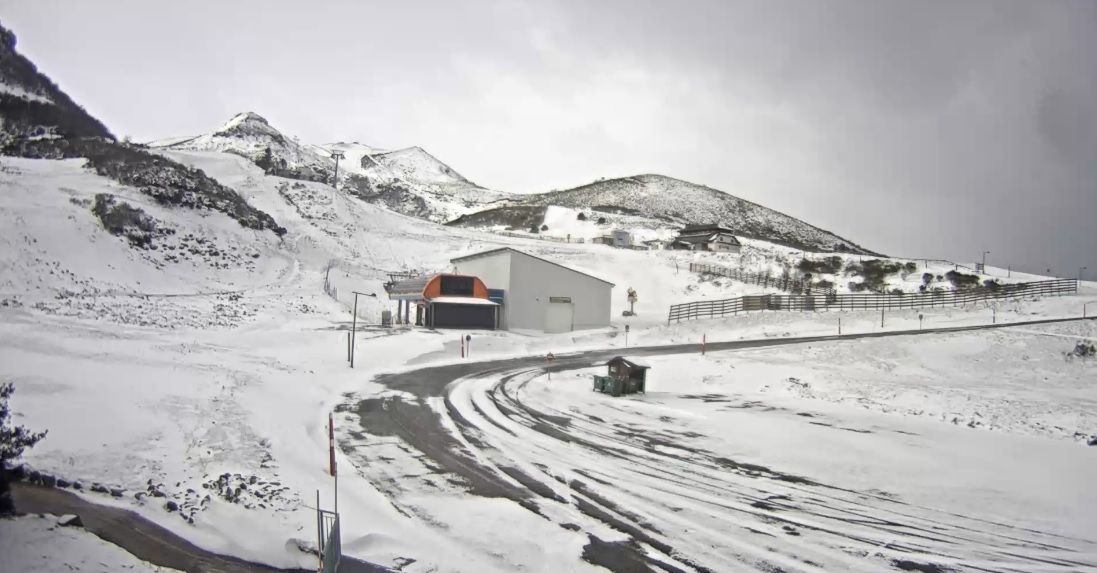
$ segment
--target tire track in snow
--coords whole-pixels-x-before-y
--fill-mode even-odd
[[[1097,542],[966,516],[935,508],[917,506],[870,491],[863,492],[785,474],[758,465],[746,464],[676,444],[676,436],[664,434],[660,443],[644,442],[619,427],[562,411],[544,412],[522,400],[522,390],[541,371],[557,372],[589,367],[620,352],[612,350],[558,357],[558,363],[546,368],[540,357],[456,364],[379,377],[377,382],[418,395],[420,399],[386,398],[393,403],[381,411],[369,405],[377,399],[344,404],[343,411],[357,411],[366,434],[395,435],[449,472],[465,478],[475,494],[512,499],[543,517],[539,504],[564,504],[630,535],[632,542],[606,543],[593,536],[584,557],[613,569],[628,570],[642,564],[650,570],[704,569],[727,566],[729,562],[768,571],[843,569],[875,571],[888,566],[941,562],[973,570],[1031,570],[1062,571],[1097,568]],[[1080,319],[1051,319],[1020,323],[906,331],[709,343],[709,351],[891,336],[920,335],[1061,322]],[[631,356],[695,352],[696,344],[630,348]],[[424,396],[445,396],[445,411],[433,412],[423,402]],[[605,483],[628,483],[627,497]],[[748,534],[745,541],[727,533],[729,526]],[[448,425],[461,435],[461,441],[445,432]]]

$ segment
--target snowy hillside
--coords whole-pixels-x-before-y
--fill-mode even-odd
[[[472,184],[467,179],[442,162],[419,147],[408,148],[368,155],[362,158],[360,162],[363,173],[375,173],[395,176],[401,179],[424,183],[447,184]]]
[[[236,115],[214,131],[201,135],[150,142],[149,147],[165,149],[201,151],[219,151],[237,154],[250,160],[271,174],[311,181],[330,181],[334,163],[328,158],[320,155],[315,150],[288,138],[269,124],[265,118],[253,112],[244,112]]]
[[[1097,340],[1097,321],[1069,322],[948,333],[931,330],[1076,316],[1097,291],[1091,282],[1072,297],[1001,300],[967,306],[878,311],[760,312],[668,324],[669,304],[776,291],[688,270],[691,262],[721,265],[762,273],[809,273],[842,289],[951,288],[948,263],[811,252],[861,248],[808,224],[709,188],[658,176],[641,176],[531,197],[510,197],[509,210],[483,210],[508,196],[478,187],[419,147],[388,152],[359,143],[299,144],[253,113],[241,114],[207,135],[159,141],[151,150],[120,143],[12,50],[15,41],[6,35],[0,51],[0,135],[0,382],[13,382],[13,422],[49,434],[23,456],[30,478],[65,489],[90,503],[124,508],[208,551],[284,568],[316,569],[315,503],[332,508],[327,421],[334,412],[343,553],[407,573],[643,570],[644,562],[613,559],[639,555],[666,571],[1092,570],[1097,567],[1094,513],[1097,431],[1093,360],[1063,358],[1079,340]],[[451,271],[451,258],[508,246],[612,282],[609,327],[554,334],[380,326],[383,311],[396,309],[382,288],[391,273]],[[156,570],[76,530],[56,530],[52,519],[30,516],[0,522],[0,570]],[[640,239],[666,239],[681,222],[719,219],[747,235],[741,254],[627,249],[578,242],[622,227]],[[590,391],[590,375],[606,371],[591,352],[628,355],[639,345],[673,345],[674,355],[655,357],[647,394],[616,398]],[[496,233],[516,216],[538,233]],[[343,151],[338,185],[331,185],[331,150]],[[699,353],[701,342],[756,345]],[[479,229],[437,224],[466,213]],[[454,380],[431,379],[441,370],[457,366]],[[625,293],[630,287],[638,292],[633,315]],[[551,373],[543,365],[549,352],[559,357]],[[821,337],[777,347],[797,335]]]
[[[636,215],[677,225],[689,223],[722,223],[740,235],[816,251],[846,251],[856,253],[870,253],[864,248],[839,236],[784,214],[715,189],[660,175],[641,175],[630,177],[600,181],[572,189],[522,197],[521,204],[547,206],[551,205],[613,213]]]
[[[356,142],[320,145],[304,144],[272,127],[266,119],[252,112],[245,112],[235,116],[214,131],[197,136],[169,138],[148,143],[151,148],[167,151],[215,151],[235,154],[244,157],[271,175],[312,182],[330,182],[335,170],[335,163],[331,156],[333,151],[340,151],[345,155],[339,164],[339,184],[362,200],[382,205],[393,211],[437,222],[443,222],[486,207],[504,198],[504,194],[477,186],[419,147],[387,151]]]
[[[6,154],[18,153],[19,146],[27,139],[36,139],[62,137],[93,137],[113,140],[113,136],[102,123],[91,116],[68,96],[52,81],[38,71],[35,65],[16,51],[16,38],[14,33],[0,26],[0,148]]]

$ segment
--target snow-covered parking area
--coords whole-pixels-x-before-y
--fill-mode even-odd
[[[1097,430],[1097,363],[1062,358],[1075,339],[1095,336],[1097,324],[1086,322],[975,332],[800,344],[775,348],[643,358],[652,367],[646,395],[615,398],[591,391],[591,374],[604,374],[604,366],[545,374],[539,368],[497,377],[470,378],[451,385],[447,397],[452,428],[483,464],[513,475],[515,467],[553,493],[537,500],[547,516],[601,515],[640,540],[644,552],[692,568],[802,571],[825,570],[877,571],[889,568],[921,570],[1073,571],[1097,568],[1097,491],[1092,487],[1097,461],[1086,442]]]

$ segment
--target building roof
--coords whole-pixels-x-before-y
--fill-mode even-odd
[[[451,259],[450,263],[456,263],[464,261],[498,255],[509,251],[515,253],[529,257],[542,262],[556,266],[564,269],[610,285],[612,287],[616,285],[605,280],[546,259],[541,258],[509,247],[503,247],[495,249]]]
[[[403,299],[417,295],[421,298],[424,291],[427,285],[436,275],[428,275],[395,282],[387,287],[386,291],[391,299]]]
[[[499,304],[488,299],[471,297],[453,296],[441,296],[430,299],[431,304],[443,303],[444,304],[474,305],[489,306],[499,306]]]
[[[710,231],[702,232],[698,231],[687,234],[683,231],[675,240],[675,242],[696,244],[714,242],[719,235],[729,235],[732,240],[731,244],[742,245],[734,235],[730,235],[730,231],[724,232],[725,231],[715,232]]]
[[[730,229],[717,224],[688,224],[678,232],[680,233],[688,233],[721,232],[730,234],[734,232]]]
[[[643,369],[649,369],[650,366],[642,362],[632,358],[622,356],[618,356],[611,359],[606,363],[608,364],[616,362],[622,362],[626,364],[632,368]]]

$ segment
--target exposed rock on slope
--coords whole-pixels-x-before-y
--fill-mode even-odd
[[[313,149],[288,138],[269,124],[265,118],[253,112],[244,112],[236,115],[216,130],[202,135],[151,142],[150,147],[198,151],[221,151],[243,156],[262,168],[266,173],[289,178],[321,182],[330,182],[334,165],[331,159],[321,155]]]
[[[0,26],[0,146],[8,155],[7,148],[27,138],[70,137],[96,137],[110,140],[114,139],[106,127],[78,105],[47,77],[39,72],[35,65],[15,50],[16,40],[14,33]]]
[[[268,214],[251,206],[237,193],[205,175],[202,171],[189,168],[171,160],[129,145],[117,143],[107,129],[75,103],[27,59],[15,51],[15,35],[0,26],[0,150],[5,155],[44,159],[86,158],[88,166],[98,174],[134,187],[162,204],[221,212],[248,228],[260,230],[269,229],[280,235],[286,232]]]
[[[871,253],[862,247],[848,240],[795,218],[715,189],[660,175],[640,175],[629,177],[600,181],[572,189],[521,197],[519,204],[545,206],[554,205],[579,209],[588,209],[631,214],[677,223],[720,222],[730,227],[739,235],[817,251],[845,251],[857,253]]]

